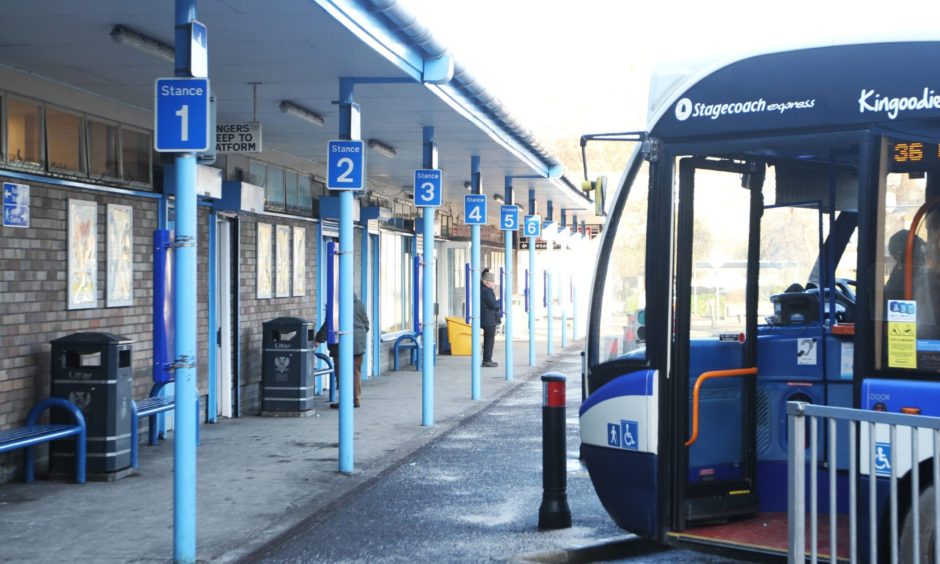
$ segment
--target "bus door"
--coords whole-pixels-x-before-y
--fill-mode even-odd
[[[672,470],[674,492],[672,512],[674,530],[683,531],[688,523],[717,520],[756,513],[759,507],[755,487],[756,459],[755,446],[756,344],[757,274],[759,262],[760,220],[763,207],[762,192],[765,164],[687,157],[679,162],[679,198],[676,241],[675,337],[670,388],[676,425],[671,437],[674,464]]]

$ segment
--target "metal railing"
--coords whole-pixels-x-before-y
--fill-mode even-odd
[[[810,539],[809,560],[815,564],[818,560],[818,516],[819,420],[823,419],[827,428],[829,495],[829,553],[832,563],[838,560],[837,483],[837,422],[845,422],[848,428],[848,514],[849,562],[858,562],[858,479],[861,471],[868,471],[868,560],[875,563],[878,558],[878,520],[881,513],[877,492],[877,476],[889,479],[890,562],[899,562],[899,504],[898,481],[911,469],[910,476],[911,562],[918,563],[922,551],[930,547],[921,547],[920,478],[920,455],[922,443],[927,443],[932,451],[932,486],[940,485],[940,418],[815,405],[802,402],[788,402],[788,559],[789,563],[806,562],[806,470],[809,469]],[[933,487],[933,562],[940,562],[940,498],[940,487]],[[909,444],[898,440],[899,431],[908,438]],[[806,421],[808,417],[810,430],[808,444],[806,436]],[[889,442],[877,441],[883,435],[889,436]],[[898,470],[902,466],[906,469],[900,477]],[[859,444],[867,448],[860,453]],[[808,449],[809,465],[805,461]]]

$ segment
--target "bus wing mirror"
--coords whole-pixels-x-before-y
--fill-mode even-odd
[[[605,203],[607,180],[606,176],[599,176],[594,184],[594,193],[595,215],[600,216],[605,215],[606,201]]]

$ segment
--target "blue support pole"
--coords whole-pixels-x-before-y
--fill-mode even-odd
[[[373,377],[378,377],[381,373],[381,334],[380,311],[380,287],[378,278],[380,266],[380,239],[379,235],[370,235],[373,239],[372,243],[373,255],[373,270],[374,276],[372,290],[373,299],[372,308],[372,335],[373,353],[372,357],[373,365]]]
[[[180,563],[196,563],[196,427],[198,423],[196,411],[197,321],[197,302],[196,289],[198,285],[196,163],[196,155],[192,153],[177,153],[174,160],[174,173],[176,193],[176,245],[173,279],[174,295],[175,352],[176,356],[175,387],[176,401],[174,443],[174,561]],[[187,55],[189,50],[188,25],[196,19],[196,0],[175,0],[176,45],[176,76],[191,76]]]
[[[471,286],[472,290],[471,299],[472,304],[471,335],[472,348],[471,361],[471,398],[479,401],[481,394],[480,388],[481,352],[480,317],[481,313],[480,302],[481,282],[480,275],[481,271],[480,242],[480,226],[475,224],[471,226]],[[475,194],[482,194],[480,167],[480,156],[471,156],[471,191]]]
[[[553,273],[550,267],[553,264],[552,259],[554,252],[554,243],[553,238],[546,237],[547,242],[546,253],[545,282],[545,304],[547,311],[547,353],[549,356],[553,355],[554,324],[553,311],[554,298],[553,289]],[[553,214],[553,209],[552,200],[547,200],[547,214],[546,218],[550,225],[551,229],[555,229]]]
[[[572,338],[577,341],[579,337],[578,314],[577,286],[572,279],[571,286],[572,314]]]
[[[434,319],[434,253],[433,249],[435,208],[425,207],[423,211],[423,298],[422,327],[422,426],[430,426],[434,425],[434,345],[436,326]],[[437,151],[433,127],[423,127],[423,169],[437,169]]]
[[[570,286],[572,309],[572,339],[576,341],[578,338],[578,311],[576,285],[574,278],[576,277],[572,274],[569,282]],[[578,219],[576,215],[573,215],[571,229],[573,238],[579,236],[578,225]]]
[[[529,340],[529,366],[535,366],[536,359],[535,350],[535,301],[532,299],[535,292],[535,255],[536,237],[529,237],[529,247],[528,251],[529,259],[528,279],[529,299],[528,318]],[[529,189],[529,215],[536,215],[536,210],[535,193],[534,189]]]
[[[207,420],[211,423],[217,423],[218,389],[218,338],[219,324],[217,318],[216,304],[217,294],[217,259],[216,255],[217,215],[214,209],[210,209],[208,223],[208,260],[209,264],[208,275],[208,337],[207,342],[208,364]]]
[[[513,250],[512,246],[513,232],[504,230],[504,268],[505,272],[502,307],[505,313],[505,380],[510,382],[513,378],[513,365],[514,361],[513,340],[513,328],[512,324],[513,318],[512,304],[513,288]],[[514,205],[514,191],[512,185],[511,177],[505,178],[504,199],[506,205]]]
[[[339,348],[339,453],[339,471],[343,473],[352,473],[354,469],[353,364],[353,298],[354,270],[353,193],[347,190],[339,192],[340,213],[339,222],[340,255],[339,260],[339,323],[340,327]],[[353,101],[353,84],[341,78],[339,110],[339,138],[345,140],[356,140],[360,139],[359,122],[359,107]]]

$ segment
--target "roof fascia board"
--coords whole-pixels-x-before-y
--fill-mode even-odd
[[[440,85],[425,84],[426,88],[439,97],[442,101],[468,120],[479,129],[486,134],[495,142],[511,153],[540,177],[545,178],[549,177],[550,170],[541,158],[531,152],[527,147],[507,138],[507,131],[488,116],[478,110],[479,106],[464,96],[452,84]]]
[[[315,0],[320,7],[363,42],[411,77],[417,82],[422,82],[425,62],[422,54],[412,46],[400,40],[394,30],[388,28],[384,19],[371,12],[353,0]]]

